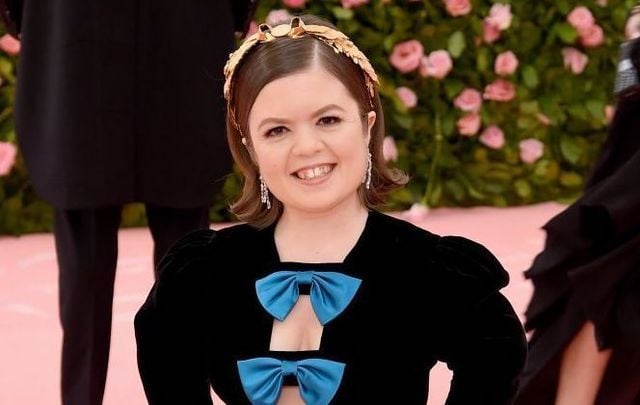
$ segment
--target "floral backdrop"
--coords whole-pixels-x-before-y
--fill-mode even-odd
[[[295,14],[310,13],[327,18],[353,39],[371,60],[381,80],[381,95],[385,109],[388,136],[385,140],[385,157],[393,164],[408,172],[412,180],[406,188],[393,194],[389,209],[408,211],[412,215],[423,215],[428,207],[489,205],[496,206],[518,205],[550,200],[570,200],[579,195],[583,181],[599,149],[615,107],[612,91],[619,46],[628,12],[636,0],[540,0],[536,1],[480,0],[262,0],[257,10],[256,21],[274,24]],[[46,230],[50,225],[51,209],[34,194],[18,151],[12,118],[12,108],[15,89],[15,64],[19,56],[19,43],[6,35],[0,38],[0,206],[0,233],[19,233]],[[225,207],[239,187],[239,178],[232,176],[212,209],[212,220],[228,220]],[[140,205],[131,205],[124,211],[124,225],[136,225],[144,221]]]

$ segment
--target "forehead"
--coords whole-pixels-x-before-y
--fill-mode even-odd
[[[279,78],[265,85],[257,96],[250,112],[250,121],[258,117],[273,116],[281,117],[294,116],[319,109],[329,104],[335,104],[349,111],[357,109],[357,103],[340,80],[321,67],[314,68]]]

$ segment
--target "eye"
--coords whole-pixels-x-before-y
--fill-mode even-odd
[[[286,127],[280,126],[279,127],[275,127],[267,131],[264,136],[267,137],[271,137],[280,135],[284,133],[287,129]]]
[[[318,122],[320,125],[327,126],[335,125],[341,122],[341,118],[334,116],[328,116],[320,118]]]

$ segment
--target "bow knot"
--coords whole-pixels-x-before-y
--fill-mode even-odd
[[[355,295],[361,283],[360,279],[352,277],[336,272],[326,272],[304,271],[300,272],[288,271],[279,271],[256,281],[256,291],[258,299],[265,310],[278,320],[283,321],[293,308],[299,297],[299,285],[310,285],[310,299],[313,309],[321,324],[324,325],[340,314],[349,304]]]
[[[335,395],[339,387],[344,372],[345,364],[338,362],[322,359],[309,359],[298,361],[283,361],[278,359],[266,357],[237,361],[238,370],[243,388],[252,405],[271,405],[276,404],[281,392],[284,376],[293,375],[297,378],[301,397],[307,405],[327,405]]]
[[[311,271],[303,271],[301,272],[297,272],[296,277],[298,284],[303,285],[311,285],[312,281],[313,272]]]
[[[297,372],[297,362],[295,361],[291,361],[285,360],[283,361],[282,362],[282,370],[283,376],[295,376]]]

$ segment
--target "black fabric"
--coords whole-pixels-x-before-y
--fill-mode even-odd
[[[74,210],[55,210],[54,232],[59,270],[59,294],[60,316],[63,333],[62,356],[62,404],[98,405],[102,403],[109,356],[114,282],[118,251],[118,229],[120,222],[121,206],[114,206],[94,209]],[[147,206],[148,220],[154,239],[154,254],[159,257],[165,254],[169,246],[186,234],[196,229],[208,228],[207,208],[175,209]]]
[[[15,37],[15,38],[19,38],[19,34],[21,29],[22,0],[0,0],[0,14],[4,24],[6,32]]]
[[[235,27],[236,32],[239,33],[242,37],[247,34],[249,27],[256,10],[258,4],[258,0],[247,0],[243,1],[232,1],[233,10]]]
[[[537,404],[541,390],[555,396],[560,354],[586,321],[592,321],[596,328],[596,339],[600,348],[612,348],[614,353],[625,353],[629,361],[621,370],[621,362],[614,357],[606,370],[597,405],[624,405],[640,403],[640,363],[631,359],[640,357],[640,240],[640,189],[638,181],[640,165],[640,91],[637,87],[620,99],[607,139],[586,184],[583,196],[549,221],[544,227],[547,237],[544,249],[535,259],[531,267],[525,274],[534,284],[534,294],[526,312],[526,328],[534,332],[530,344],[530,360],[523,374],[523,389],[517,404]]]
[[[59,272],[59,305],[61,325],[63,332],[61,382],[63,404],[79,404],[98,405],[102,403],[109,355],[114,281],[118,249],[117,234],[120,221],[121,207],[109,207],[92,210],[54,211],[54,230]]]
[[[223,95],[223,66],[235,46],[233,4],[246,1],[152,0],[134,0],[122,2],[107,0],[38,0],[24,2],[22,12],[21,53],[18,66],[16,113],[17,137],[33,183],[40,195],[59,209],[77,209],[121,204],[136,201],[177,208],[199,207],[209,204],[232,167],[225,136],[225,105]]]
[[[273,227],[258,231],[247,225],[239,225],[216,232],[207,230],[193,233],[176,244],[160,263],[160,276],[135,319],[139,369],[150,404],[210,404],[209,383],[227,404],[248,404],[240,382],[236,366],[238,360],[262,356],[290,359],[320,357],[346,363],[345,375],[332,404],[362,404],[385,403],[424,404],[427,398],[429,369],[438,361],[445,361],[455,374],[447,404],[509,404],[515,394],[526,354],[526,343],[522,327],[510,304],[498,291],[508,283],[508,276],[498,261],[481,245],[460,237],[441,237],[383,214],[371,212],[360,238],[343,263],[280,263],[273,237]],[[273,320],[257,301],[254,282],[276,270],[294,270],[337,271],[363,280],[358,292],[346,310],[324,327],[320,349],[308,352],[271,352],[269,348]]]
[[[150,204],[145,204],[148,226],[154,242],[154,248],[153,253],[155,277],[158,278],[158,265],[160,261],[172,245],[176,243],[179,239],[188,233],[196,229],[206,229],[209,225],[209,211],[207,207],[200,207],[189,209],[178,209],[158,206]]]

